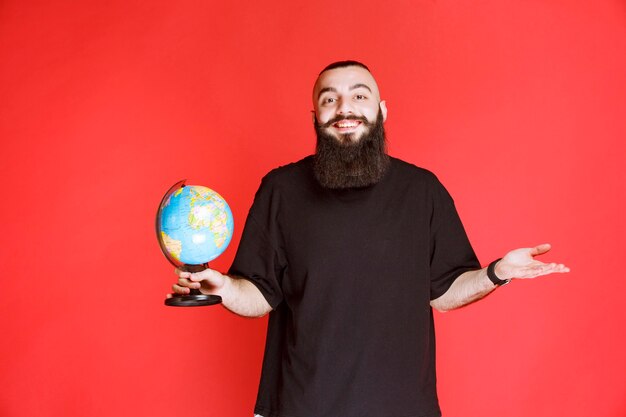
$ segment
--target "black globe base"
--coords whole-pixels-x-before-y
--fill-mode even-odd
[[[222,303],[222,298],[217,295],[209,295],[200,293],[198,290],[192,290],[192,294],[185,295],[173,294],[171,298],[166,298],[164,302],[166,306],[185,307],[191,307],[208,306]]]

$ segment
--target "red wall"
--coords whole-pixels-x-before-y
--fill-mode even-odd
[[[244,219],[262,175],[275,166],[298,159],[313,151],[310,91],[317,72],[331,60],[360,59],[372,68],[390,108],[387,126],[392,154],[436,172],[452,193],[478,255],[485,264],[513,248],[549,241],[555,249],[543,258],[563,262],[573,268],[571,274],[512,284],[467,309],[437,316],[440,398],[446,417],[626,416],[624,233],[624,140],[626,136],[626,4],[623,0],[445,1],[326,1],[292,2],[130,1],[92,2],[3,0],[0,4],[0,175],[4,184],[1,203],[0,416],[47,416],[250,416],[256,393],[266,321],[236,318],[221,308],[169,309],[161,304],[175,277],[158,247],[153,228],[156,207],[167,188],[182,177],[215,189],[229,201],[237,221],[234,244],[211,266],[225,270],[233,258]]]

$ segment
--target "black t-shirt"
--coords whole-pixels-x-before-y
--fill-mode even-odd
[[[313,176],[311,156],[298,162],[273,170],[263,180],[248,216],[241,241],[230,273],[245,277],[257,286],[274,310],[270,314],[261,380],[255,412],[266,417],[421,417],[440,416],[436,391],[434,327],[430,300],[441,296],[462,272],[480,267],[448,193],[432,173],[394,158],[382,180],[374,186],[361,189],[331,190],[321,187]]]

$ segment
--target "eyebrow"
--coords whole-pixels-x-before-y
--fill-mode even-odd
[[[358,83],[350,87],[350,90],[353,90],[359,88],[363,88],[367,89],[371,94],[372,91],[368,85],[362,83]]]
[[[364,88],[371,92],[372,92],[371,88],[367,85],[362,83],[358,83],[354,85],[352,85],[348,90],[352,90],[360,88]],[[324,87],[326,88],[322,88],[318,94],[318,99],[323,93],[330,92],[337,92],[337,90],[333,87]]]

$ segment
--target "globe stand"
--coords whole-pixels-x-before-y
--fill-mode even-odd
[[[214,254],[207,254],[193,260],[201,263],[188,264],[184,263],[181,264],[180,253],[176,255],[171,252],[164,241],[163,220],[163,212],[169,204],[171,199],[178,192],[183,193],[186,180],[181,180],[174,184],[165,194],[161,200],[157,211],[155,229],[158,242],[163,253],[171,264],[186,272],[197,273],[209,268],[208,262],[216,258],[221,252]],[[164,302],[165,306],[187,307],[206,306],[218,304],[222,302],[221,296],[210,294],[202,294],[199,289],[190,289],[190,293],[185,295],[179,294],[171,294]],[[232,214],[228,205],[219,194],[205,187],[199,186],[188,186],[194,189],[201,189],[198,193],[209,193],[214,196],[210,197],[221,201],[226,219],[230,218],[232,222]],[[180,213],[170,213],[170,217],[166,217],[168,222],[172,222],[175,229],[181,225],[175,224],[181,220]],[[222,245],[222,251],[228,246],[232,232],[232,224],[231,225],[225,240]]]
[[[222,302],[222,298],[218,295],[206,294],[202,294],[199,289],[190,289],[190,294],[183,295],[179,294],[172,294],[171,298],[166,298],[164,303],[168,306],[183,307],[193,307],[214,305]],[[201,265],[184,265],[178,268],[183,271],[195,273],[200,272],[208,268],[208,264]]]

